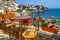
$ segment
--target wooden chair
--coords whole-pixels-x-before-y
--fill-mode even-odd
[[[15,17],[15,16],[14,12],[9,12],[5,14],[4,15],[5,20],[6,19],[11,19],[9,18]]]
[[[12,26],[13,28],[16,24],[12,22],[14,21],[12,21],[9,19],[12,18],[16,17],[14,13],[15,12],[9,12],[5,14],[4,15],[4,19],[7,20],[7,19],[10,20],[12,23],[7,24],[6,23],[4,29],[5,27],[8,31],[10,36],[10,31]]]
[[[2,22],[3,15],[1,11],[0,14],[0,28],[2,28],[3,20]]]
[[[14,12],[9,12],[5,14],[4,13],[4,18],[5,20],[9,19],[10,21],[10,18],[16,17],[15,16]],[[13,24],[6,24],[6,27],[9,27],[15,25],[15,23],[11,23]]]

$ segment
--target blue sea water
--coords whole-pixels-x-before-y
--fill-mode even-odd
[[[38,16],[42,17],[47,19],[48,18],[52,16],[56,17],[56,20],[57,18],[60,23],[60,9],[49,9],[48,11],[44,12],[36,12],[32,14],[32,17],[35,18]]]
[[[32,17],[35,18],[38,16],[48,19],[49,17],[53,16],[57,17],[55,18],[58,19],[58,24],[60,25],[60,9],[49,9],[48,11],[44,12],[36,12],[32,14]],[[59,27],[60,30],[60,26]]]

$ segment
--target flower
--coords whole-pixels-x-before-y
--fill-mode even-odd
[[[59,25],[55,24],[53,25],[57,27]]]
[[[48,19],[47,22],[51,22],[51,19]]]
[[[51,27],[53,24],[52,25],[51,23],[47,25],[47,27]]]
[[[42,20],[45,20],[45,18],[42,18]]]
[[[46,24],[49,22],[45,21]]]

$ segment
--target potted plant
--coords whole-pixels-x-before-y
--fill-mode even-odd
[[[43,17],[41,20],[41,24],[42,28],[41,26],[42,30],[47,31],[53,33],[57,33],[58,31],[58,27],[57,20],[56,19],[52,17],[52,18],[45,20]]]

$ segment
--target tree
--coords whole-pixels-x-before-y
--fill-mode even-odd
[[[17,13],[21,13],[19,14],[22,15],[22,10],[21,9],[17,9]]]

